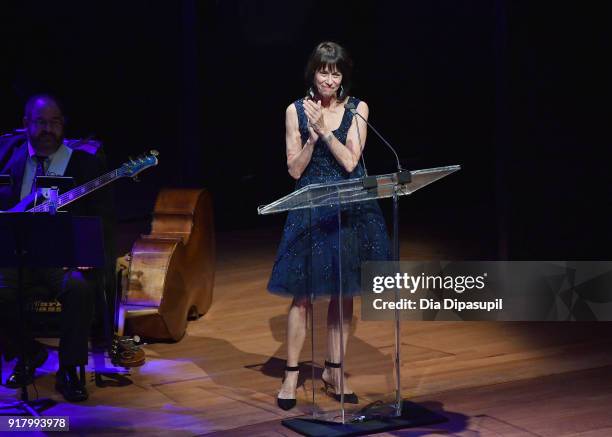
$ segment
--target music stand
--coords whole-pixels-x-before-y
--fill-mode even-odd
[[[35,213],[0,213],[0,267],[18,269],[17,296],[19,311],[19,324],[22,329],[24,321],[23,292],[23,268],[100,267],[104,266],[104,254],[101,223],[99,217],[77,217],[67,213],[61,213],[54,215]],[[47,399],[32,401],[28,399],[27,384],[21,386],[21,401],[9,406],[2,406],[0,409],[22,410],[25,415],[39,415],[38,407],[41,411],[55,405],[54,401]],[[24,359],[23,338],[21,338],[20,357]],[[23,336],[23,329],[19,330]],[[0,367],[0,381],[2,376]],[[45,244],[39,244],[43,240]]]

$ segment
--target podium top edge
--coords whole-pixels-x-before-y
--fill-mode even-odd
[[[270,213],[270,208],[278,205],[289,198],[320,188],[325,188],[329,186],[330,182],[323,182],[304,186],[289,194],[267,205],[262,205],[257,207],[258,215],[264,215]],[[461,169],[461,165],[451,165],[424,169],[412,170],[403,170],[410,172],[411,176],[425,175],[435,173],[447,173],[443,177],[453,173]],[[370,178],[374,178],[379,181],[384,185],[388,185],[389,181],[393,181],[397,184],[399,172],[367,176]],[[354,178],[335,181],[333,182],[337,188],[341,190],[345,187],[350,187],[360,183],[364,180],[365,177]],[[405,186],[410,184],[409,181]]]

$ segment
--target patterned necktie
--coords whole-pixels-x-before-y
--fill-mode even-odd
[[[36,171],[32,182],[31,193],[35,192],[36,188],[36,177],[45,175],[45,169],[44,165],[46,160],[47,160],[47,157],[43,156],[34,155],[33,158],[35,159],[36,163]]]

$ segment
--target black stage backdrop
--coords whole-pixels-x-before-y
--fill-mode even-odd
[[[370,120],[396,146],[405,167],[413,169],[461,163],[464,170],[416,194],[402,204],[402,228],[408,233],[431,232],[475,244],[482,259],[609,259],[611,203],[609,159],[611,48],[610,12],[606,2],[506,1],[502,0],[372,1],[196,1],[158,2],[138,0],[77,2],[19,1],[2,3],[0,21],[0,132],[20,126],[24,101],[32,92],[52,92],[64,101],[68,118],[67,135],[80,137],[94,135],[103,141],[112,166],[155,146],[161,153],[161,166],[144,174],[140,185],[124,180],[115,186],[119,219],[123,222],[146,220],[159,189],[168,186],[203,186],[213,191],[217,228],[224,230],[282,226],[284,217],[257,217],[256,208],[291,191],[294,184],[286,172],[284,149],[284,111],[289,102],[304,95],[303,69],[308,54],[319,41],[330,39],[347,46],[356,63],[353,94],[367,101],[371,110]],[[365,156],[370,174],[393,171],[393,157],[370,132]]]

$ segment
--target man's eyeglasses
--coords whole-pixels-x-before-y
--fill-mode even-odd
[[[57,119],[51,120],[35,119],[37,120],[30,120],[31,123],[37,128],[41,129],[47,127],[47,126],[52,129],[55,129],[63,127],[65,121]]]

